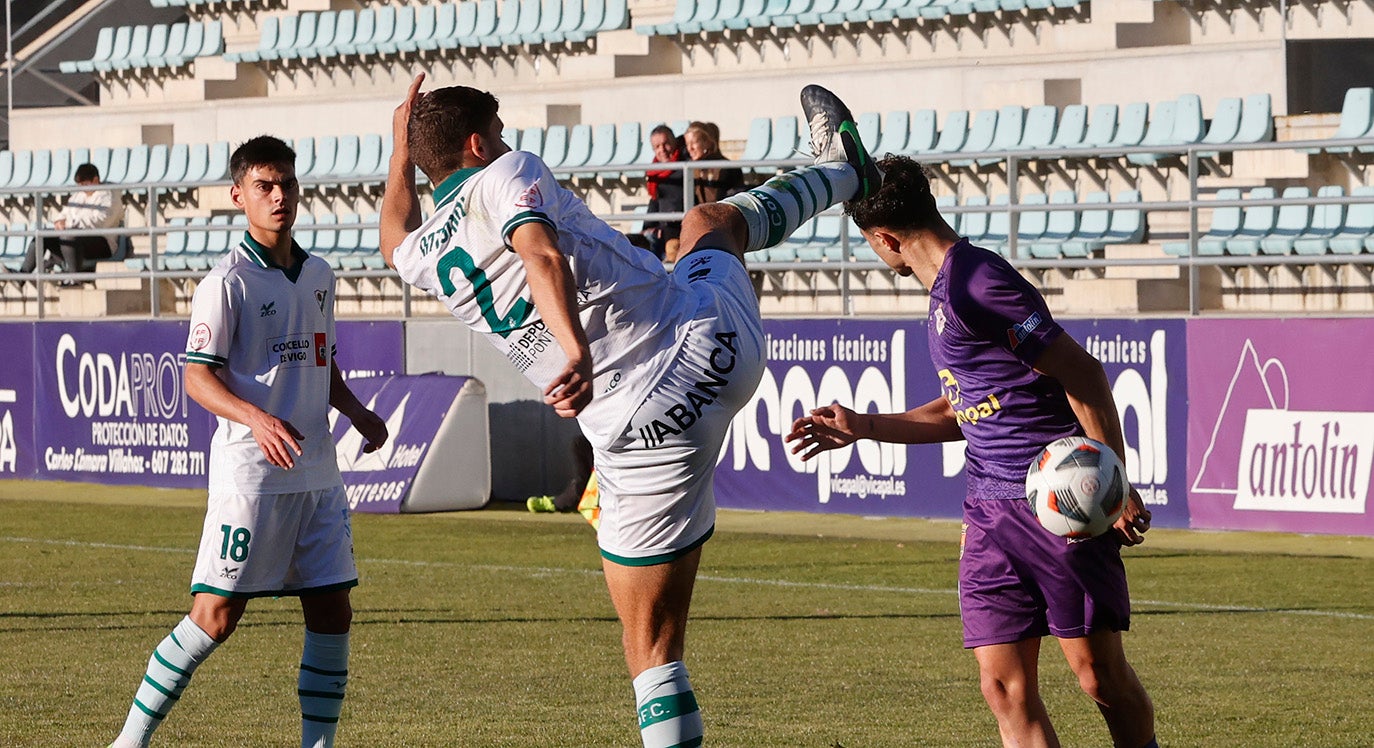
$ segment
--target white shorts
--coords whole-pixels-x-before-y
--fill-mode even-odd
[[[353,555],[349,504],[343,485],[331,488],[290,494],[241,494],[211,493],[191,588],[192,594],[207,592],[227,597],[242,598],[323,593],[356,586],[358,577]]]
[[[733,254],[719,250],[697,250],[677,262],[672,274],[700,300],[698,311],[686,329],[682,345],[635,412],[625,432],[607,449],[596,449],[594,457],[601,495],[601,516],[597,539],[604,558],[622,565],[644,566],[668,562],[685,554],[705,542],[713,531],[715,516],[713,473],[731,420],[755,392],[764,370],[764,339],[756,295],[745,267]]]

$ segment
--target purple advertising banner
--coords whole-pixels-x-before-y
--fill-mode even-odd
[[[387,422],[389,438],[383,449],[364,454],[362,436],[334,411],[332,433],[335,440],[340,470],[353,510],[374,513],[398,513],[439,429],[460,391],[471,378],[429,374],[425,375],[364,378],[349,381],[350,387],[361,402]]]
[[[1189,393],[1189,498],[1193,527],[1374,535],[1374,517],[1368,505],[1374,449],[1374,390],[1366,385],[1366,372],[1374,369],[1374,350],[1360,343],[1374,335],[1374,320],[1356,319],[1298,320],[1197,320],[1189,323],[1188,379]]]
[[[734,420],[716,472],[716,492],[721,507],[891,516],[960,517],[965,493],[964,443],[908,446],[862,441],[803,463],[790,454],[782,440],[794,419],[817,405],[836,401],[860,411],[894,412],[907,410],[941,395],[941,389],[927,353],[926,321],[804,320],[764,320],[770,362],[755,396]],[[1183,381],[1170,382],[1170,371],[1184,372],[1185,324],[1180,320],[1068,322],[1065,328],[1104,364],[1122,418],[1127,447],[1126,465],[1160,526],[1187,526],[1188,519],[1184,474],[1186,394]]]
[[[36,475],[37,461],[31,445],[35,412],[34,389],[34,333],[32,324],[0,324],[0,349],[9,352],[0,368],[0,477],[29,479]]]
[[[27,330],[32,339],[32,375],[34,423],[27,442],[35,459],[37,478],[194,489],[205,485],[210,438],[215,428],[215,419],[186,396],[182,375],[187,332],[186,321],[132,321],[128,322],[32,323],[2,327]],[[400,322],[350,322],[338,324],[340,364],[346,375],[403,370],[403,328]],[[2,370],[8,377],[15,364],[8,362]]]

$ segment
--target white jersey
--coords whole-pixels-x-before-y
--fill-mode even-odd
[[[558,245],[568,261],[575,282],[578,314],[590,346],[594,371],[593,401],[578,417],[584,433],[594,445],[605,446],[618,437],[658,373],[664,369],[698,303],[652,254],[635,247],[620,233],[596,217],[576,195],[563,188],[541,160],[530,154],[517,151],[505,154],[483,169],[461,169],[434,189],[435,211],[397,247],[392,259],[402,279],[442,301],[453,315],[484,336],[542,391],[564,368],[568,359],[534,308],[522,260],[509,246],[510,233],[527,222],[542,222],[556,231]]]
[[[249,494],[282,494],[317,490],[341,484],[328,422],[331,367],[335,347],[334,274],[326,262],[292,246],[299,273],[293,280],[286,270],[269,262],[266,248],[245,233],[243,241],[228,253],[197,286],[193,299],[186,361],[224,368],[221,374],[231,393],[292,424],[305,438],[299,442],[304,454],[294,458],[295,466],[289,470],[269,464],[248,426],[220,417],[210,447],[209,490]]]

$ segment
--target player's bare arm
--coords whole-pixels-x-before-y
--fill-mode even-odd
[[[903,413],[887,414],[860,414],[837,403],[816,408],[808,415],[795,420],[785,442],[796,442],[791,450],[793,454],[801,453],[801,459],[807,460],[824,451],[848,445],[859,439],[867,438],[885,442],[916,444],[954,441],[962,438],[953,410],[945,398],[941,397]]]
[[[351,425],[364,437],[365,443],[363,453],[372,453],[385,444],[389,435],[385,421],[363,405],[348,386],[336,362],[331,362],[331,378],[329,398],[329,404],[350,420]]]
[[[247,401],[234,395],[218,374],[218,369],[204,364],[186,363],[184,376],[187,394],[200,405],[213,414],[249,426],[261,451],[271,464],[288,469],[294,467],[294,457],[304,453],[298,442],[305,438],[293,425],[264,411]]]
[[[1035,364],[1035,371],[1057,379],[1064,389],[1071,407],[1088,437],[1109,445],[1124,461],[1125,455],[1124,438],[1111,387],[1101,363],[1087,352],[1069,334],[1061,334],[1047,347]],[[1135,545],[1143,541],[1142,534],[1150,528],[1151,514],[1133,486],[1130,499],[1114,527],[1124,544]]]
[[[407,236],[421,225],[420,203],[416,187],[415,166],[411,159],[408,138],[408,124],[412,108],[422,95],[420,89],[425,77],[425,73],[420,73],[413,79],[405,99],[393,112],[393,147],[379,220],[379,248],[387,265],[394,268],[392,257],[395,250]]]
[[[523,261],[532,298],[541,318],[557,341],[568,359],[565,369],[544,391],[544,400],[562,417],[575,417],[592,400],[592,360],[589,345],[578,315],[573,277],[566,258],[558,248],[553,230],[546,225],[532,222],[517,227],[510,236],[511,245]]]

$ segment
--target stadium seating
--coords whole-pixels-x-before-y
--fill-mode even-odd
[[[176,68],[189,64],[197,58],[222,54],[224,44],[221,21],[214,20],[203,22],[191,22],[168,25],[108,27],[102,28],[98,34],[96,50],[90,60],[64,61],[59,64],[59,70],[64,73],[84,73],[113,74],[140,69]]]

